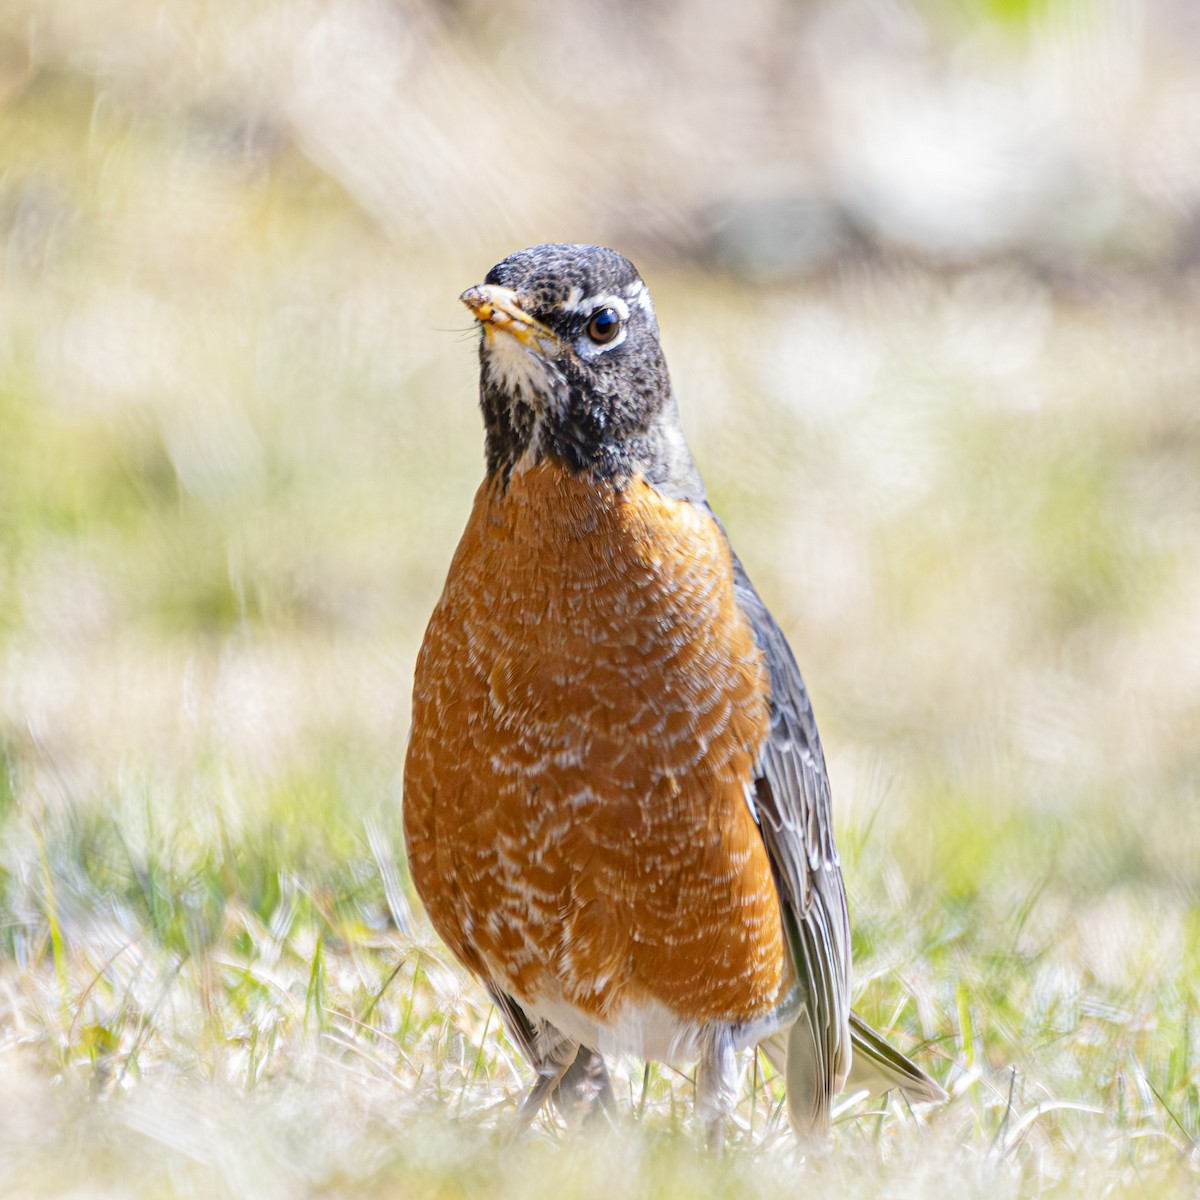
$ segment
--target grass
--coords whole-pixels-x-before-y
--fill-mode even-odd
[[[1194,1193],[1200,1168],[1200,742],[1200,483],[1195,270],[1164,279],[1132,272],[1070,289],[1012,262],[936,270],[868,257],[798,284],[758,286],[643,256],[691,440],[717,509],[803,663],[828,750],[852,913],[859,1009],[947,1084],[949,1104],[914,1114],[898,1103],[847,1106],[829,1160],[798,1163],[768,1067],[750,1062],[728,1154],[717,1163],[700,1154],[685,1074],[619,1063],[617,1125],[570,1134],[548,1119],[513,1146],[498,1137],[529,1077],[490,1006],[432,936],[404,875],[399,792],[412,662],[481,469],[472,347],[454,297],[505,250],[547,236],[538,209],[498,203],[497,226],[430,239],[421,195],[388,226],[274,110],[212,91],[212,48],[254,33],[266,58],[295,32],[277,13],[249,32],[232,10],[179,7],[190,41],[169,22],[122,43],[64,3],[41,11],[37,70],[28,67],[28,10],[0,17],[0,1073],[0,1190],[11,1196],[778,1195],[1146,1196]]]

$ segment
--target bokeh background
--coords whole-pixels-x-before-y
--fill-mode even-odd
[[[620,0],[582,6],[543,0],[5,0],[0,12],[0,1189],[7,1195],[167,1196],[750,1195],[1094,1195],[1193,1194],[1200,1165],[1200,391],[1200,7],[1191,0]],[[854,925],[860,1009],[946,1082],[952,1102],[916,1116],[899,1104],[850,1105],[839,1117],[834,1159],[797,1168],[769,1072],[751,1063],[730,1152],[719,1165],[696,1158],[686,1075],[624,1065],[619,1130],[569,1136],[550,1120],[513,1148],[494,1140],[527,1078],[481,992],[446,959],[413,901],[403,863],[399,807],[412,661],[482,470],[473,337],[456,295],[512,249],[546,240],[602,241],[633,256],[653,290],[687,431],[717,511],[801,659],[827,746]]]

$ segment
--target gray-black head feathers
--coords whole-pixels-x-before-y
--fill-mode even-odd
[[[574,471],[590,471],[618,486],[640,474],[666,495],[702,500],[703,490],[682,433],[650,294],[631,262],[612,249],[582,244],[549,244],[518,251],[493,267],[483,283],[462,295],[481,325],[481,403],[485,422],[488,473],[506,480],[516,464],[552,456]]]

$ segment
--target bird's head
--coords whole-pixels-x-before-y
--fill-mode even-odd
[[[612,249],[580,244],[550,244],[519,251],[493,267],[482,284],[468,289],[461,297],[481,326],[481,403],[486,423],[488,473],[507,479],[513,470],[552,457],[573,471],[593,471],[617,485],[640,474],[665,493],[694,499],[703,494],[682,434],[649,292],[632,263]]]

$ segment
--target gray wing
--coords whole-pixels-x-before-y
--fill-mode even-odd
[[[786,1077],[789,1109],[794,1124],[803,1132],[817,1132],[828,1127],[830,1103],[844,1082],[850,1063],[850,938],[846,896],[833,836],[830,786],[814,714],[799,670],[785,637],[734,556],[736,601],[750,622],[770,675],[770,731],[756,770],[755,799],[761,831],[780,891],[786,936],[803,995],[800,1015],[788,1034]]]

